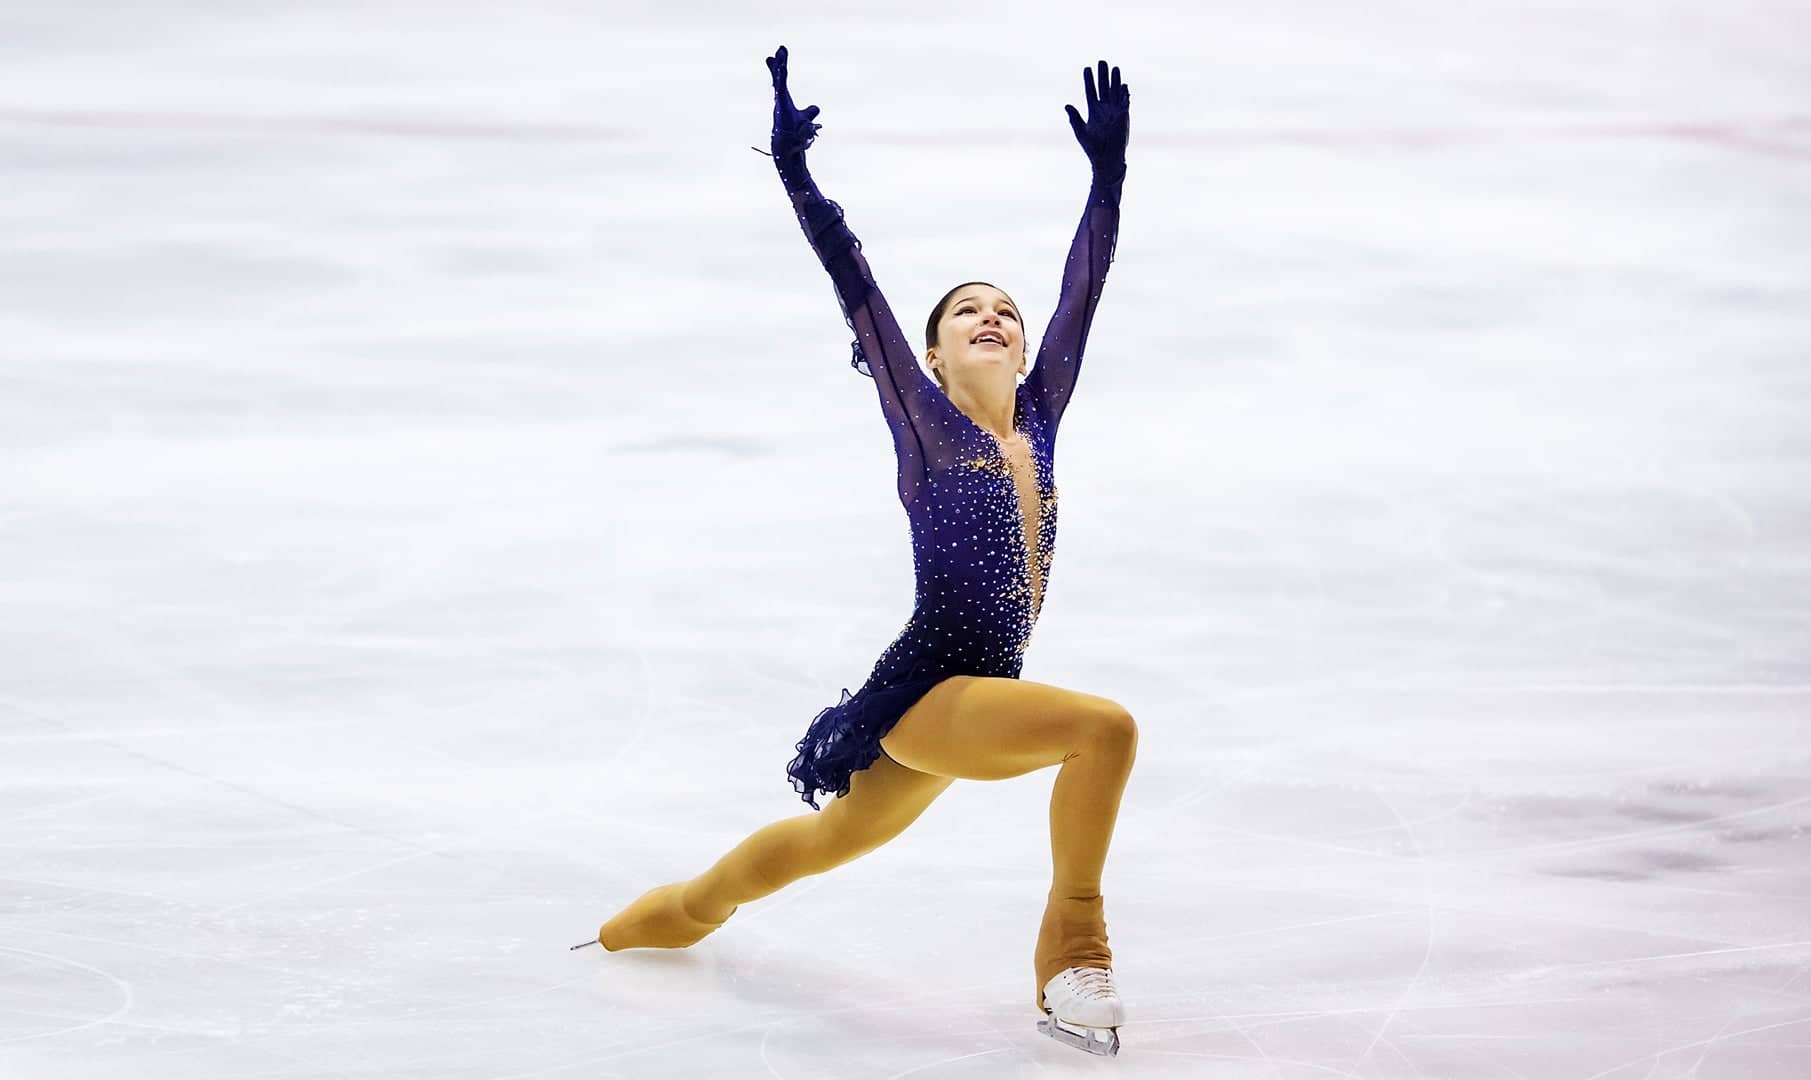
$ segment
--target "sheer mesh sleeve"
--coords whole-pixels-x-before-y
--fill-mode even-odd
[[[1057,308],[1040,343],[1034,368],[1024,383],[1034,403],[1054,431],[1073,391],[1093,315],[1113,256],[1117,240],[1124,172],[1122,167],[1116,179],[1107,180],[1096,174],[1091,185],[1086,206],[1071,246],[1063,276]]]
[[[851,365],[875,381],[884,415],[891,429],[898,466],[898,490],[901,503],[910,507],[926,478],[928,469],[927,434],[940,403],[948,401],[918,365],[915,353],[883,297],[860,250],[860,242],[847,227],[841,207],[823,196],[806,168],[803,153],[776,156],[776,163],[800,224],[833,283],[845,320],[855,334]]]

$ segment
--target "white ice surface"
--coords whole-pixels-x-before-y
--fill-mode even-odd
[[[1160,1077],[1481,1080],[1804,1080],[1811,1056],[1811,14],[1802,2],[1128,5],[850,4],[11,3],[0,14],[0,1069],[5,1080],[358,1077]],[[1063,533],[1025,676],[1122,700],[1142,729],[1104,889],[1129,1019],[1119,1060],[1096,1062],[1033,1031],[1031,947],[1046,881],[1049,772],[951,789],[907,835],[863,859],[752,905],[686,952],[566,951],[647,886],[692,875],[759,824],[801,811],[782,770],[811,715],[859,683],[910,609],[909,545],[873,384],[847,367],[850,335],[766,157],[768,52],[787,43],[799,102],[823,107],[813,172],[844,208],[908,333],[946,286],[979,276],[1010,290],[1043,329],[1087,186],[1087,165],[1063,117],[1093,59],[1121,64],[1134,110],[1121,239],[1058,454]]]

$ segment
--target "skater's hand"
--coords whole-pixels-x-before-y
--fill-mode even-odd
[[[1084,68],[1085,93],[1088,116],[1085,122],[1073,104],[1065,106],[1073,131],[1088,156],[1097,175],[1113,178],[1124,171],[1126,149],[1129,137],[1129,89],[1121,82],[1119,67],[1112,67],[1110,76],[1107,62],[1098,61],[1098,89],[1093,69]]]
[[[801,111],[795,108],[787,83],[788,73],[788,49],[781,44],[775,55],[767,58],[766,63],[771,74],[775,98],[771,144],[774,157],[779,158],[795,153],[801,153],[810,145],[822,125],[812,122],[820,110],[815,104]]]

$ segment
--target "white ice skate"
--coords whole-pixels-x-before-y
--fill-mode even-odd
[[[1115,988],[1110,969],[1071,967],[1051,978],[1044,988],[1044,1002],[1049,1018],[1038,1022],[1038,1030],[1061,1042],[1097,1055],[1115,1056],[1121,1046],[1116,1028],[1124,1022],[1124,1008]]]

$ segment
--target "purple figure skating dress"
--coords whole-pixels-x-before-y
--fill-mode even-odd
[[[817,125],[774,131],[774,161],[810,244],[830,276],[847,322],[855,334],[853,367],[874,379],[884,417],[891,428],[898,466],[898,495],[909,519],[916,578],[914,608],[904,628],[880,656],[863,686],[815,716],[787,770],[803,800],[817,810],[816,792],[847,794],[852,772],[868,768],[881,753],[880,740],[931,687],[953,674],[1016,678],[1042,603],[1057,531],[1054,450],[1059,421],[1068,402],[1117,239],[1124,162],[1098,163],[1064,272],[1058,306],[1041,340],[1032,371],[1017,388],[1013,424],[1029,446],[1036,477],[1039,514],[1035,524],[1024,521],[1012,470],[997,439],[967,418],[919,366],[915,351],[883,298],[838,205],[824,197],[807,171],[804,155]]]

